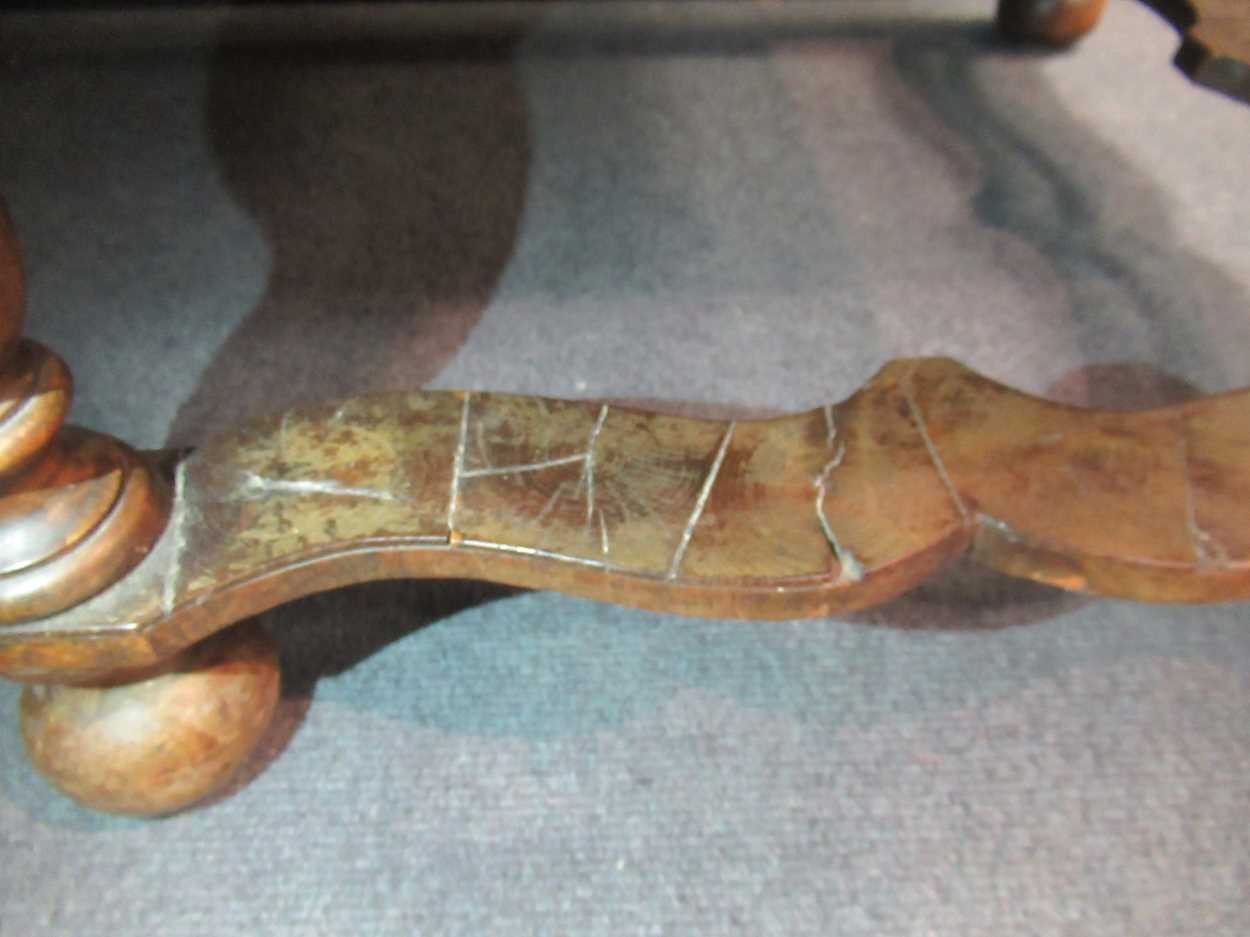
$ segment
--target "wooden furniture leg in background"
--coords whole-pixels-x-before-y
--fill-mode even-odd
[[[1088,33],[1098,24],[1108,0],[999,0],[997,12],[997,27],[1004,36],[1016,40],[1054,45],[1066,45],[1077,41]]]

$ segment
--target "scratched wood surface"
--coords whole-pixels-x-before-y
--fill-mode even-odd
[[[801,414],[759,422],[713,422],[644,413],[600,404],[473,393],[433,392],[382,396],[296,410],[216,439],[171,467],[176,501],[164,535],[142,565],[109,590],[66,613],[0,629],[0,674],[26,680],[80,680],[160,660],[227,625],[294,597],[348,583],[398,577],[469,577],[569,592],[627,605],[684,614],[762,618],[821,616],[883,602],[929,577],[967,548],[991,567],[1065,588],[1156,601],[1213,601],[1250,595],[1250,390],[1146,412],[1091,411],[1042,401],[994,383],[945,358],[892,362],[850,400]]]

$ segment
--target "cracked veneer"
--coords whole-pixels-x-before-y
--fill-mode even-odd
[[[846,443],[840,443],[833,457],[825,465],[813,483],[816,490],[815,506],[819,525],[834,554],[839,566],[838,581],[860,582],[864,577],[865,570],[863,565],[850,549],[841,543],[828,519],[825,509],[825,502],[828,480],[831,473],[842,464],[846,454]],[[831,447],[836,439],[836,427],[828,438],[828,442]],[[826,411],[827,418],[831,427],[833,426],[831,415]]]
[[[965,526],[971,523],[971,516],[929,432],[923,413],[916,400],[912,383],[916,368],[914,364],[904,376],[900,383],[909,413],[921,438],[937,474],[947,491]]]
[[[697,500],[683,531],[669,567],[668,576],[670,580],[676,579],[683,558],[689,545],[695,529],[705,508],[713,486],[719,474],[737,423],[732,421],[728,425],[712,463],[706,475]]]
[[[455,543],[458,536],[455,529],[455,517],[459,505],[461,480],[463,476],[472,392],[464,392],[461,410],[458,439],[454,455],[446,522],[448,542]]]
[[[587,462],[587,457],[585,453],[536,462],[459,471],[459,479],[467,479],[480,477],[516,474],[538,471],[554,467]]]
[[[586,515],[587,525],[591,522],[595,509],[595,447],[599,436],[606,422],[609,410],[609,406],[604,403],[601,407],[588,439],[584,457],[583,470],[581,478],[586,483]],[[604,544],[607,542],[606,528],[604,528]],[[601,525],[603,521],[602,512],[600,512]],[[605,546],[605,555],[607,550]]]

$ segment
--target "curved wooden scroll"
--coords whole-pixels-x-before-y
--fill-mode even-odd
[[[769,618],[827,615],[884,601],[918,584],[966,549],[995,569],[1070,589],[1156,601],[1208,601],[1250,596],[1250,390],[1141,413],[1082,410],[1022,395],[943,358],[894,361],[843,404],[764,422],[710,422],[637,412],[606,405],[475,393],[432,392],[372,397],[293,411],[216,439],[177,465],[175,510],[165,535],[142,565],[101,596],[62,614],[0,630],[0,673],[23,680],[68,681],[150,664],[246,616],[298,596],[348,583],[398,577],[475,577],[682,614]]]

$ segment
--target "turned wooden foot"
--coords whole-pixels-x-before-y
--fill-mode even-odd
[[[147,816],[170,814],[193,804],[222,787],[250,755],[268,728],[279,696],[280,678],[275,645],[261,627],[250,623],[220,633],[192,648],[151,675],[127,675],[127,682],[98,686],[32,685],[23,690],[20,705],[21,730],[31,761],[52,784],[83,805],[108,812]]]
[[[1011,39],[1053,45],[1065,45],[1075,42],[1091,31],[1097,24],[1107,4],[1107,0],[999,0],[997,15],[997,26],[1001,34]]]

